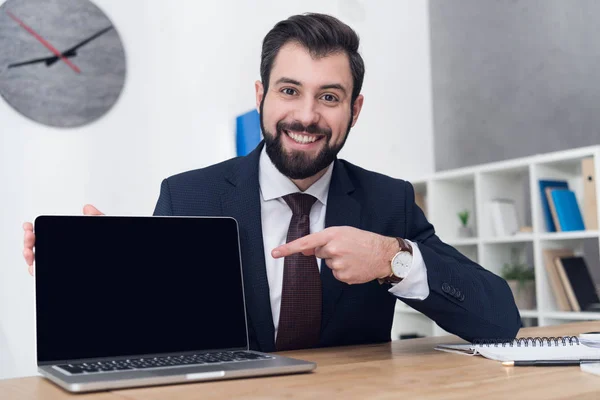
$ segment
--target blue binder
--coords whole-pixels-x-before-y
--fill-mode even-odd
[[[551,194],[561,231],[571,231],[584,230],[585,226],[582,217],[574,191],[562,189],[551,190]]]
[[[251,152],[261,141],[261,135],[259,113],[255,110],[251,111],[241,115],[236,118],[236,148],[238,156],[244,156]]]
[[[553,220],[545,190],[547,187],[551,187],[568,189],[568,185],[567,181],[561,180],[539,180],[540,195],[543,215],[546,223],[547,232],[556,232],[557,230],[553,221]]]

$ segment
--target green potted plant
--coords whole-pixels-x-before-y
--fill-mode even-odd
[[[519,262],[515,256],[514,250],[512,262],[504,264],[501,275],[507,282],[513,294],[516,304],[518,308],[528,310],[535,309],[536,305],[535,292],[535,279],[534,270],[526,264]]]
[[[457,213],[461,224],[458,231],[458,236],[461,237],[472,237],[473,233],[472,229],[468,226],[468,224],[470,213],[467,209],[464,210]]]

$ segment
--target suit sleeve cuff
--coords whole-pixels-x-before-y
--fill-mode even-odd
[[[404,239],[409,242],[413,250],[413,259],[411,268],[406,278],[405,278],[400,282],[392,286],[389,290],[390,293],[398,297],[403,298],[419,300],[425,300],[429,295],[429,288],[425,263],[417,243]]]

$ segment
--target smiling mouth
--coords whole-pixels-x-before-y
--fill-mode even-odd
[[[288,130],[283,130],[284,133],[293,140],[297,143],[302,144],[306,144],[313,143],[321,139],[325,136],[321,135],[317,135],[302,133],[300,133]]]

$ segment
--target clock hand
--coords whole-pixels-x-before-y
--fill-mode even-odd
[[[55,56],[53,57],[48,57],[48,58],[45,62],[47,67],[49,67],[58,61],[60,59],[59,58]],[[77,52],[73,50],[68,52],[62,53],[62,55],[68,58],[75,57],[77,54]]]
[[[8,69],[12,68],[28,65],[39,63],[46,63],[47,67],[53,64],[60,59],[56,56],[49,56],[51,57],[47,57],[30,60],[11,64],[7,66]],[[74,53],[65,53],[62,55],[68,58],[76,56],[76,52],[72,52]]]
[[[77,54],[76,50],[81,47],[114,28],[111,26],[106,28],[105,28],[67,50],[61,54],[61,58],[64,57],[70,58],[71,57],[75,57]],[[59,60],[59,56],[52,56],[50,57],[40,58],[8,65],[8,68],[20,67],[21,66],[44,62],[47,66],[51,66]]]
[[[74,46],[66,50],[63,54],[64,55],[68,55],[72,54],[76,55],[76,50],[102,35],[112,29],[114,29],[112,25],[108,27],[103,29],[86,39],[80,42]],[[49,66],[53,64],[58,61],[58,59],[54,59],[52,60],[47,62],[47,66]]]
[[[56,56],[66,63],[67,65],[77,73],[81,72],[79,68],[70,61],[48,42],[37,33],[31,28],[9,11],[6,11],[7,15],[16,22],[24,29],[29,33]]]
[[[63,54],[66,54],[72,52],[76,50],[99,37],[100,36],[104,34],[110,30],[114,28],[113,27],[112,25],[99,31],[93,35],[86,39],[80,42],[74,46],[66,50]]]

